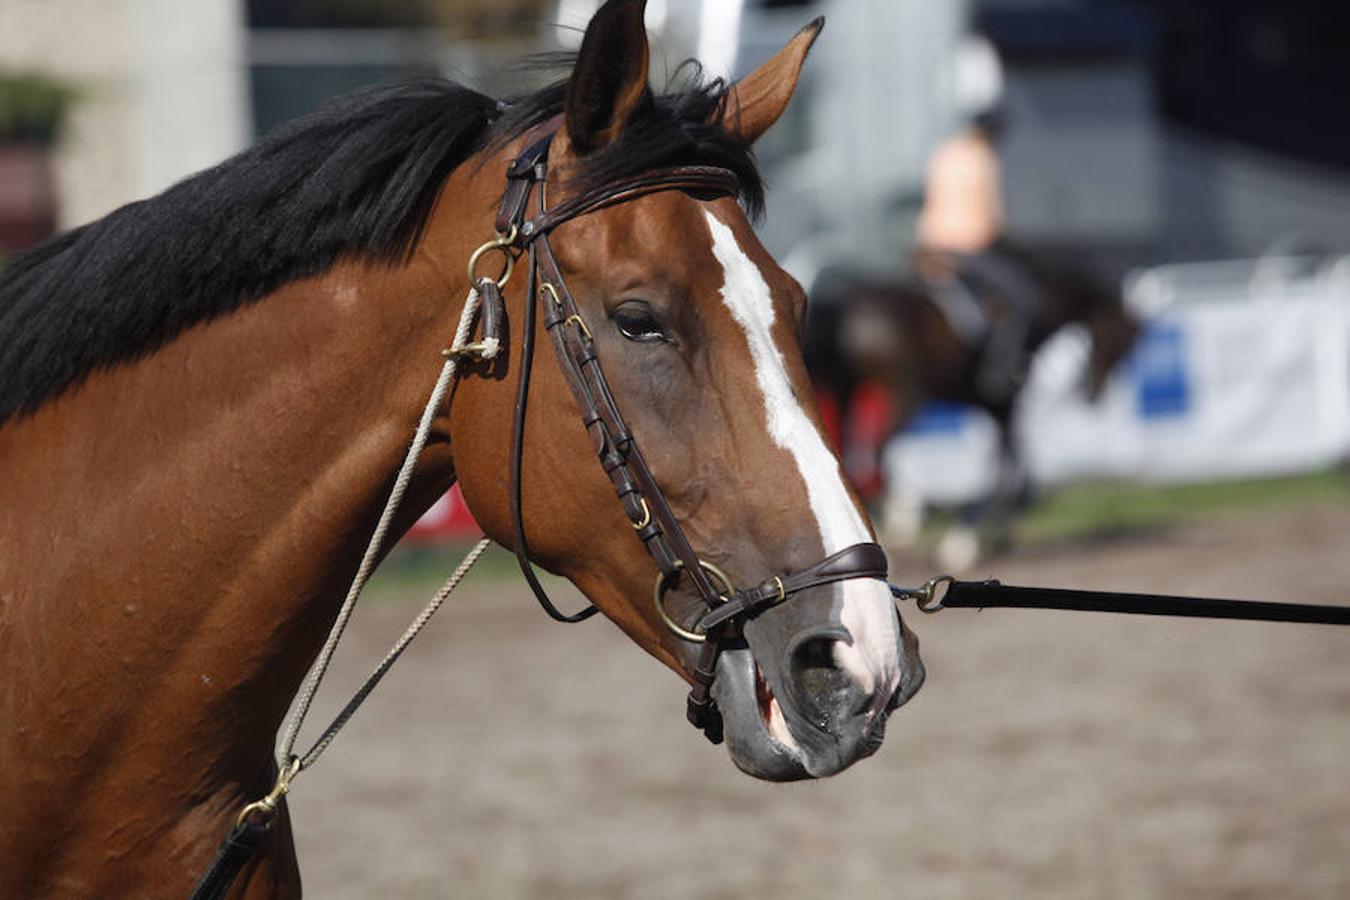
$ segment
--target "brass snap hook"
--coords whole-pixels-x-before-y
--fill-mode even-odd
[[[918,588],[905,588],[892,584],[888,585],[893,596],[898,600],[914,600],[917,608],[924,613],[935,613],[945,608],[942,602],[951,586],[956,583],[956,579],[947,573],[930,579]]]
[[[236,828],[241,827],[255,814],[261,818],[260,824],[269,828],[281,800],[288,793],[290,784],[301,768],[301,761],[299,757],[293,757],[290,763],[278,773],[278,777],[271,791],[263,798],[244,807],[236,819]]]
[[[944,574],[930,579],[913,595],[918,609],[925,613],[936,613],[944,608],[942,601],[951,585],[955,583],[955,579],[952,575]]]

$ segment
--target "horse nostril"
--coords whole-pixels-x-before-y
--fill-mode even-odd
[[[791,672],[794,691],[806,715],[819,727],[834,731],[838,724],[862,711],[868,700],[861,688],[848,673],[840,669],[835,659],[835,647],[839,640],[833,637],[813,637],[798,644],[791,655]]]

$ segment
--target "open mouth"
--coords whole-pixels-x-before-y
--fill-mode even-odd
[[[769,728],[773,711],[777,706],[776,700],[769,686],[759,665],[755,661],[754,668],[756,698],[761,718],[767,730]],[[781,710],[777,713],[781,716]]]
[[[802,751],[800,746],[789,728],[784,712],[757,661],[752,658],[756,701],[761,723],[772,740],[791,753],[798,754]]]

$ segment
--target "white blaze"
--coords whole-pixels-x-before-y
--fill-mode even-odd
[[[724,269],[723,302],[745,332],[759,388],[763,395],[767,428],[774,443],[790,453],[806,486],[811,508],[818,525],[826,555],[872,539],[844,484],[838,462],[794,394],[784,358],[772,338],[775,313],[770,290],[757,266],[743,252],[730,228],[705,210],[714,256]],[[853,637],[852,645],[836,644],[836,663],[858,681],[865,690],[878,692],[878,706],[883,706],[899,682],[898,623],[888,588],[873,579],[855,579],[842,582],[841,623]]]

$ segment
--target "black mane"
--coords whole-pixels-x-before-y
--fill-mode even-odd
[[[479,150],[504,143],[562,112],[565,85],[560,83],[504,104],[446,80],[426,80],[359,91],[276,131],[254,147],[147,200],[126,205],[98,221],[70,231],[17,258],[0,275],[0,423],[31,412],[98,371],[149,355],[195,324],[230,313],[298,279],[320,274],[344,257],[393,266],[409,258],[420,239],[442,183],[454,169]],[[665,164],[698,163],[724,165],[741,176],[744,203],[756,214],[762,205],[762,188],[749,148],[720,126],[726,86],[715,80],[651,99],[615,144],[588,156],[578,176],[582,188]]]

